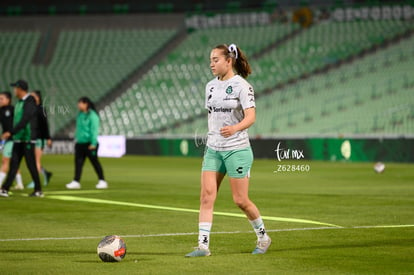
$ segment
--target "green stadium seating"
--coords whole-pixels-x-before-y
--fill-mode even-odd
[[[318,75],[287,86],[281,90],[274,90],[272,94],[260,96],[263,90],[310,72],[325,65],[348,57],[407,30],[411,26],[401,20],[372,22],[349,22],[318,25],[306,31],[252,63],[255,71],[249,80],[254,85],[258,98],[257,102],[258,108],[257,121],[250,131],[252,136],[295,135],[311,134],[315,135],[360,134],[378,133],[385,134],[414,134],[413,118],[414,100],[410,95],[413,91],[414,81],[409,73],[414,67],[414,48],[413,39],[406,40],[385,50],[379,50],[375,53],[324,74]],[[162,133],[173,135],[191,135],[196,131],[205,133],[207,129],[206,118],[202,117],[190,123],[183,123],[178,127],[171,127]],[[197,116],[202,110],[204,99],[201,91],[198,105],[193,107]]]
[[[408,21],[404,21],[385,20],[383,21],[364,21],[342,22],[324,22],[313,27],[290,40],[286,43],[262,57],[259,61],[253,63],[254,74],[252,76],[251,80],[257,91],[265,90],[292,79],[311,72],[326,65],[342,60],[348,57],[396,35],[404,32],[412,27],[412,23]]]
[[[86,95],[97,101],[104,97],[110,90],[120,83],[134,70],[139,67],[168,41],[175,34],[177,30],[158,30],[133,29],[129,30],[96,30],[62,31],[59,36],[55,51],[51,63],[47,66],[41,65],[37,66],[31,64],[41,34],[37,32],[2,32],[0,36],[0,76],[3,81],[4,89],[9,89],[6,84],[19,78],[24,78],[28,80],[31,88],[42,90],[45,94],[45,103],[47,110],[50,114],[50,122],[53,134],[57,132],[76,116],[76,100],[81,96]],[[70,113],[65,112],[66,108],[69,108]]]
[[[253,68],[253,74],[248,78],[256,90],[258,110],[257,122],[250,131],[252,136],[296,135],[369,134],[414,134],[414,104],[412,96],[414,81],[410,73],[414,65],[414,44],[411,38],[353,61],[349,64],[330,69],[328,73],[315,75],[287,85],[280,89],[278,85],[296,80],[325,66],[348,58],[413,28],[410,21],[385,20],[380,21],[323,22],[294,34],[299,29],[297,25],[274,23],[267,26],[237,27],[194,31],[163,60],[148,70],[139,81],[130,86],[127,91],[99,112],[102,120],[102,134],[123,134],[128,137],[163,134],[180,136],[206,132],[207,125],[204,115],[204,86],[212,78],[208,64],[208,57],[211,47],[221,43],[236,43],[247,53]],[[0,77],[6,90],[9,82],[21,77],[29,81],[31,88],[44,91],[47,110],[50,114],[52,132],[56,133],[76,116],[76,98],[86,94],[95,101],[99,101],[161,48],[175,34],[177,30],[137,29],[93,30],[61,31],[53,57],[48,65],[33,65],[32,61],[42,34],[38,32],[0,32]],[[278,42],[277,47],[270,47]]]
[[[103,124],[103,132],[109,134],[122,133],[128,136],[135,136],[154,132],[201,114],[203,110],[203,102],[204,86],[212,77],[208,66],[210,49],[214,46],[223,43],[237,43],[249,56],[259,53],[265,48],[298,28],[297,25],[275,23],[268,26],[245,27],[202,30],[191,33],[185,41],[169,54],[167,58],[153,68],[137,83],[131,86],[124,96],[100,112],[101,117],[108,122]],[[140,106],[139,110],[135,112],[128,111],[130,106]]]
[[[374,54],[365,57],[323,75],[319,75],[300,81],[270,95],[262,97],[257,100],[258,110],[258,119],[256,124],[251,130],[251,135],[300,135],[304,133],[314,135],[367,134],[414,134],[414,121],[412,114],[414,107],[414,80],[410,76],[410,72],[414,66],[414,38],[410,38],[384,50],[379,50]]]
[[[250,130],[250,136],[301,135],[382,134],[393,134],[410,135],[414,134],[414,80],[411,75],[414,67],[414,38],[410,38],[390,47],[343,66],[326,74],[317,75],[288,86],[269,95],[259,97],[257,101],[257,122]],[[189,124],[167,131],[171,134],[191,134],[196,128],[200,132],[207,131],[206,118],[201,118]]]

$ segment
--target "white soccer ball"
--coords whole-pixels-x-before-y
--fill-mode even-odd
[[[377,173],[382,173],[385,169],[385,164],[381,162],[376,162],[378,163],[375,163],[374,167],[374,171]]]
[[[118,262],[122,260],[125,256],[126,254],[126,244],[122,238],[116,235],[109,235],[111,236],[107,236],[100,241],[97,248],[97,253],[100,259],[105,262]]]

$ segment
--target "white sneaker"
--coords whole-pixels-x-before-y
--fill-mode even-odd
[[[71,182],[67,184],[66,183],[66,188],[69,189],[80,189],[81,187],[80,183],[76,181],[73,181]]]
[[[22,184],[16,184],[15,187],[11,188],[14,190],[24,190],[24,185]]]
[[[98,184],[96,185],[96,189],[107,189],[108,187],[108,186],[107,182],[103,180],[99,180]]]
[[[269,236],[267,241],[257,241],[257,243],[256,247],[252,253],[253,254],[265,254],[270,246],[272,241],[270,237]]]

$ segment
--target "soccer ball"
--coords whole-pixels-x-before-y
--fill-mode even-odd
[[[381,162],[376,162],[378,163],[375,163],[374,167],[374,171],[377,173],[381,173],[383,172],[385,168],[385,164]]]
[[[111,235],[104,237],[99,243],[97,249],[97,253],[100,259],[105,262],[118,262],[122,260],[125,256],[126,254],[126,244],[122,238],[116,235]]]

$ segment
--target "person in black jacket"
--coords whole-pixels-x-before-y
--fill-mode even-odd
[[[29,196],[34,197],[43,197],[38,171],[36,165],[35,155],[34,151],[36,138],[38,137],[37,130],[37,111],[38,109],[35,100],[28,92],[28,85],[26,81],[22,80],[18,80],[10,85],[14,88],[14,92],[18,99],[19,99],[15,106],[13,123],[13,127],[10,131],[3,133],[2,140],[6,140],[13,136],[13,148],[9,171],[5,182],[0,190],[0,197],[9,197],[9,190],[15,177],[21,161],[24,155],[27,167],[34,182],[34,192]]]
[[[52,176],[52,173],[48,171],[42,166],[41,161],[43,151],[46,144],[49,148],[52,146],[52,142],[50,134],[48,120],[46,110],[43,105],[43,102],[41,92],[37,90],[31,92],[31,96],[33,96],[36,102],[38,108],[37,115],[38,122],[37,124],[38,128],[37,130],[38,136],[36,140],[35,153],[36,161],[36,165],[39,172],[43,174],[44,181],[44,185],[47,186]],[[31,188],[35,185],[32,182],[26,187]]]
[[[11,103],[11,92],[5,91],[0,93],[0,122],[3,132],[7,132],[11,130],[13,126],[14,107]],[[11,155],[12,157],[13,142],[11,138],[7,139],[2,145],[2,161],[0,171],[0,187],[6,177],[7,173],[9,170],[9,166]],[[21,190],[25,188],[22,181],[22,177],[19,170],[16,176],[16,183],[15,190]]]

